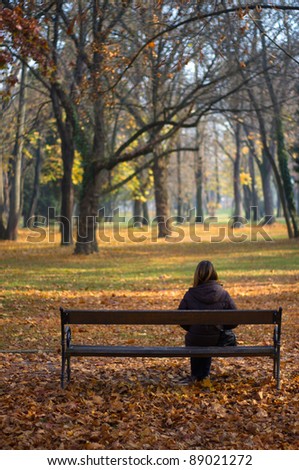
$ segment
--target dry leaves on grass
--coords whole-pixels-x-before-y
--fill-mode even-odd
[[[214,364],[213,391],[204,390],[197,386],[183,387],[177,385],[177,379],[188,371],[187,360],[165,360],[143,359],[134,360],[94,359],[79,359],[73,362],[73,381],[66,390],[59,389],[59,356],[47,355],[31,356],[14,355],[2,370],[3,389],[2,394],[2,444],[5,449],[219,449],[295,449],[297,444],[298,418],[298,376],[284,384],[281,394],[275,390],[275,384],[271,377],[271,364],[264,365],[257,370],[255,361],[215,359]]]
[[[2,404],[3,448],[8,449],[295,449],[298,445],[298,395],[299,377],[297,368],[298,348],[294,317],[288,313],[283,326],[282,373],[282,391],[277,393],[272,375],[272,361],[268,358],[249,358],[213,359],[212,388],[204,390],[197,386],[183,387],[178,385],[178,379],[190,373],[188,359],[160,359],[72,358],[72,382],[66,390],[59,389],[60,358],[58,354],[3,355],[1,375],[3,385]],[[184,334],[178,327],[166,326],[163,335],[160,327],[141,325],[132,331],[132,327],[98,327],[78,326],[74,333],[76,339],[93,342],[103,338],[110,344],[132,341],[137,345],[152,342],[156,344],[182,344]],[[247,343],[251,341],[263,344],[265,337],[263,327],[242,326],[237,330],[240,342]],[[139,293],[131,293],[131,297],[124,297],[120,293],[110,299],[126,308],[126,302],[136,305]],[[58,322],[52,318],[44,323],[46,335],[53,334]],[[176,297],[170,291],[164,308],[170,308]],[[155,309],[162,303],[156,299]],[[24,346],[26,342],[26,334],[22,339]]]
[[[298,340],[295,317],[290,312],[285,317],[283,325],[282,368],[282,391],[277,393],[272,376],[272,361],[268,358],[251,358],[214,359],[212,371],[212,389],[207,391],[194,386],[182,387],[177,385],[178,379],[189,373],[188,359],[155,359],[77,358],[72,360],[72,381],[67,390],[60,390],[60,354],[2,355],[1,381],[3,385],[1,395],[2,408],[1,423],[3,432],[2,445],[4,449],[242,449],[296,449],[298,445]],[[96,342],[102,337],[110,344],[121,342],[168,344],[183,344],[183,333],[179,328],[171,326],[164,327],[163,335],[160,327],[139,326],[132,331],[132,327],[95,327],[80,326],[72,329],[76,340]],[[59,321],[58,316],[44,319],[41,328],[38,315],[34,329],[30,328],[31,322],[18,325],[19,348],[42,344],[37,338],[50,338],[49,343],[59,348]],[[263,344],[265,340],[264,327],[245,326],[237,328],[240,343],[253,342]],[[126,298],[121,295],[110,297],[115,302],[126,306]],[[169,293],[166,308],[171,308],[175,297]],[[131,305],[137,305],[137,294],[130,297]],[[158,308],[160,301],[152,307]],[[271,340],[270,329],[267,338]]]
[[[298,272],[293,271],[294,243],[283,241],[265,246],[258,244],[237,247],[185,244],[173,247],[168,245],[105,247],[99,256],[78,258],[59,248],[38,247],[34,250],[7,243],[4,258],[6,272],[1,281],[0,306],[3,349],[49,349],[50,353],[20,354],[1,354],[1,441],[3,449],[298,449],[298,397],[299,385],[298,362]],[[211,388],[205,391],[196,385],[180,387],[177,380],[189,373],[188,359],[155,359],[77,358],[72,360],[72,382],[66,390],[60,390],[60,331],[59,306],[114,309],[176,309],[191,279],[195,262],[208,256],[220,263],[225,280],[225,287],[236,301],[239,308],[274,308],[283,305],[282,354],[282,391],[277,392],[272,375],[272,361],[268,358],[247,358],[213,359]],[[107,327],[73,326],[75,341],[137,344],[183,345],[184,333],[178,326]],[[241,326],[236,331],[240,344],[264,344],[272,339],[272,327]],[[176,270],[188,263],[188,274]],[[291,268],[285,269],[286,260]]]

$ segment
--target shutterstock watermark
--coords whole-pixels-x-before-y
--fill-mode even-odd
[[[62,238],[63,242],[70,239],[71,231],[75,226],[80,243],[92,243],[96,236],[102,243],[121,242],[130,241],[134,243],[153,242],[158,242],[159,225],[163,226],[165,243],[179,243],[185,241],[191,241],[197,243],[208,241],[212,243],[220,243],[227,240],[233,243],[240,243],[248,241],[254,242],[260,239],[271,242],[273,240],[266,230],[267,226],[272,222],[274,216],[265,216],[258,221],[254,223],[241,216],[230,217],[226,222],[220,222],[217,216],[209,216],[202,219],[197,217],[195,222],[196,209],[191,209],[186,217],[170,216],[172,217],[157,216],[149,220],[141,216],[134,216],[130,218],[120,215],[119,208],[113,210],[112,215],[106,216],[104,208],[99,209],[97,216],[89,216],[81,219],[77,216],[72,217],[72,222],[66,218],[56,214],[55,208],[49,207],[47,217],[43,216],[33,217],[27,221],[27,227],[31,233],[27,236],[27,241],[31,243],[40,243],[44,242],[55,243],[58,236]],[[59,225],[61,234],[56,230]]]

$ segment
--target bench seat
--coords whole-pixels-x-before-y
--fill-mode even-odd
[[[67,373],[67,382],[70,382],[71,369],[70,365],[71,357],[100,357],[185,357],[271,357],[273,361],[273,374],[277,384],[277,389],[280,389],[280,344],[282,308],[275,310],[156,310],[89,310],[65,309],[61,307],[61,350],[62,356],[61,379],[61,385],[64,389],[65,379],[65,368]],[[235,346],[214,346],[200,347],[194,346],[190,347],[180,346],[135,346],[131,344],[127,345],[73,344],[70,325],[102,325],[103,329],[98,335],[105,335],[105,327],[113,325],[198,325],[270,325],[274,327],[272,344],[258,346],[245,345]]]
[[[158,347],[122,346],[112,346],[90,345],[86,345],[72,344],[66,350],[66,356],[82,356],[127,357],[212,357],[265,356],[273,357],[275,354],[275,348],[272,346],[247,346],[207,347]]]

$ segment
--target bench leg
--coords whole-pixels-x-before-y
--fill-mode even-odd
[[[70,356],[68,356],[67,359],[67,380],[69,384],[71,376],[70,360]]]
[[[276,386],[277,390],[280,390],[280,349],[281,341],[280,343],[281,331],[281,316],[282,310],[283,309],[279,308],[279,314],[277,322],[279,322],[275,325],[274,332],[274,339],[273,337],[275,350],[274,359],[274,377],[276,380]]]
[[[273,359],[273,375],[274,379],[277,379],[277,361],[276,354]]]
[[[276,362],[276,376],[277,386],[277,390],[280,390],[280,355],[278,352],[278,356]]]
[[[64,353],[62,356],[62,360],[61,377],[61,388],[64,389],[64,383],[65,367],[66,359]]]
[[[279,352],[275,354],[274,359],[273,375],[275,380],[276,380],[276,386],[277,390],[280,390],[280,354]]]

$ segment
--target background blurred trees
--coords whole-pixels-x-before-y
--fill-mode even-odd
[[[0,22],[2,43],[0,53],[2,108],[0,175],[0,238],[16,239],[21,217],[30,225],[38,214],[47,216],[47,207],[55,207],[60,217],[61,244],[73,244],[72,214],[80,215],[76,230],[75,253],[91,253],[98,250],[94,221],[103,206],[110,212],[117,205],[123,208],[131,202],[134,215],[142,218],[157,217],[159,236],[164,237],[168,232],[166,221],[170,215],[182,216],[195,206],[196,223],[202,221],[204,214],[214,215],[223,209],[238,224],[244,215],[256,222],[260,215],[283,216],[287,225],[289,237],[298,237],[298,187],[295,182],[298,139],[298,36],[296,32],[299,9],[293,2],[273,8],[265,2],[259,8],[250,2],[241,9],[237,2],[206,2],[169,0],[144,2],[95,0],[53,1],[2,1]]]

